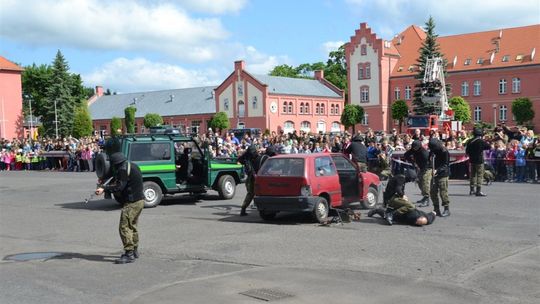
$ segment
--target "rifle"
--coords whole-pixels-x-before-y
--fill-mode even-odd
[[[101,184],[97,184],[98,187],[102,187],[107,185],[112,181],[114,177],[111,177],[103,183]],[[87,198],[85,198],[84,202],[87,203],[95,197],[95,193],[93,193]]]

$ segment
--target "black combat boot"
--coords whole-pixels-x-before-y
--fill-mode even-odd
[[[135,259],[138,259],[139,257],[138,247],[134,247],[133,254]]]
[[[475,195],[479,197],[483,197],[487,196],[487,195],[481,192],[481,188],[480,186],[476,188],[476,193]]]
[[[129,250],[125,252],[119,259],[115,260],[115,264],[122,264],[131,263],[135,261],[134,251],[133,250]]]
[[[385,216],[384,211],[381,209],[376,208],[378,209],[373,209],[368,212],[367,216],[370,217],[374,217],[372,216],[376,214],[378,215],[382,218],[386,217]]]
[[[385,214],[384,212],[384,217],[386,221],[389,225],[393,225],[393,209],[386,209]]]
[[[425,207],[429,206],[429,197],[423,197],[422,199],[416,202],[416,205],[419,207]]]
[[[442,215],[440,211],[440,209],[438,205],[434,205],[434,209],[433,211],[435,212],[436,216],[442,217]]]
[[[469,195],[474,195],[475,193],[475,187],[474,186],[470,186],[470,190]]]
[[[440,216],[442,217],[446,217],[450,216],[450,214],[449,207],[447,206],[443,208],[445,209],[444,210]]]
[[[242,208],[240,214],[240,216],[247,216],[248,215],[246,211],[246,208]]]

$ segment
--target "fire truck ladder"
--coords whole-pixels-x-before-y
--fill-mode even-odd
[[[422,102],[434,105],[438,108],[440,108],[440,120],[449,120],[445,112],[449,109],[448,98],[446,92],[445,80],[443,66],[443,59],[440,57],[429,57],[426,62],[425,71],[423,80],[424,86],[422,90]]]

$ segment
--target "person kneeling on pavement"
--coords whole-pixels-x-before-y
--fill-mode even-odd
[[[398,174],[390,178],[383,195],[384,201],[384,205],[388,208],[384,210],[380,208],[371,210],[368,214],[370,218],[376,213],[386,220],[389,225],[392,225],[394,220],[401,222],[420,226],[433,223],[434,217],[434,213],[424,213],[423,211],[416,209],[415,205],[409,201],[407,196],[405,194],[405,183],[416,181],[416,173],[413,169],[408,169],[402,174]]]

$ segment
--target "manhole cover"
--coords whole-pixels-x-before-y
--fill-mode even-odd
[[[4,260],[23,261],[35,260],[48,259],[59,256],[63,255],[63,253],[57,252],[36,252],[32,253],[25,253],[10,255],[5,257]]]
[[[254,289],[243,292],[240,293],[240,294],[264,301],[270,301],[279,300],[285,298],[292,297],[293,295],[274,289],[266,289],[262,288],[264,289]]]

